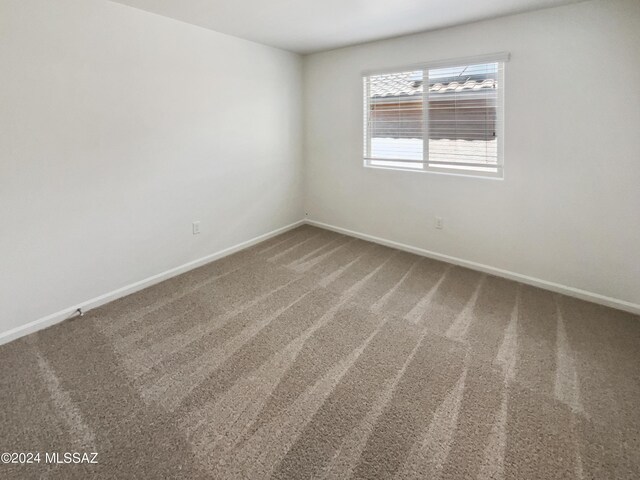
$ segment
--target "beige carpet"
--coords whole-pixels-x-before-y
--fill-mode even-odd
[[[60,464],[0,465],[0,478],[230,478],[528,479],[639,479],[640,471],[640,317],[311,227],[304,226],[244,251],[92,311],[81,317],[0,347],[1,452],[98,452],[98,464]]]

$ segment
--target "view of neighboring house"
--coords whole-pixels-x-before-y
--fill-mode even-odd
[[[428,126],[431,158],[457,152],[458,156],[467,156],[466,161],[481,160],[486,162],[487,152],[495,151],[498,82],[496,69],[475,69],[471,66],[465,71],[450,69],[430,70],[428,82]],[[423,108],[424,75],[422,70],[370,76],[368,107],[370,111],[368,128],[372,139],[372,152],[379,157],[385,157],[386,152],[397,151],[397,145],[402,145],[408,159],[422,159],[423,126],[425,118]]]

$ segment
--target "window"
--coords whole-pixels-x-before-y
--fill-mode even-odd
[[[365,166],[502,177],[504,63],[508,58],[507,53],[462,61],[453,61],[409,68],[386,73],[367,74],[363,77],[365,104],[364,147]]]

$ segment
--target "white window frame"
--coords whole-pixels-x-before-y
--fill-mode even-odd
[[[368,168],[398,170],[417,172],[421,172],[500,179],[504,179],[504,145],[505,117],[504,98],[506,65],[510,58],[510,54],[506,52],[492,54],[429,62],[385,69],[371,70],[362,72],[364,91],[364,115],[363,128],[364,150],[364,166]],[[497,122],[496,126],[497,146],[497,166],[486,167],[491,170],[484,171],[476,164],[460,164],[456,162],[461,168],[452,168],[448,162],[429,161],[429,147],[428,130],[429,109],[423,107],[423,161],[369,158],[368,154],[371,150],[371,138],[367,131],[369,119],[370,105],[370,95],[368,89],[369,84],[367,80],[369,76],[417,70],[424,70],[424,79],[428,78],[428,69],[475,65],[484,63],[501,63],[502,67],[499,71],[497,95]],[[429,88],[423,88],[423,105],[428,106]],[[394,163],[405,165],[390,166],[385,164]],[[443,167],[434,166],[437,163],[445,163]]]

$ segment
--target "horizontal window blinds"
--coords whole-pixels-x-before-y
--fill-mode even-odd
[[[424,114],[423,109],[423,70],[393,73],[368,77],[368,122],[367,129],[369,136],[371,158],[423,161],[423,153]]]
[[[504,86],[504,63],[499,61],[432,68],[417,68],[387,73],[366,75],[364,79],[365,109],[365,158],[368,165],[375,166],[448,171],[463,171],[492,174],[501,173],[501,145],[503,126],[502,90]]]

